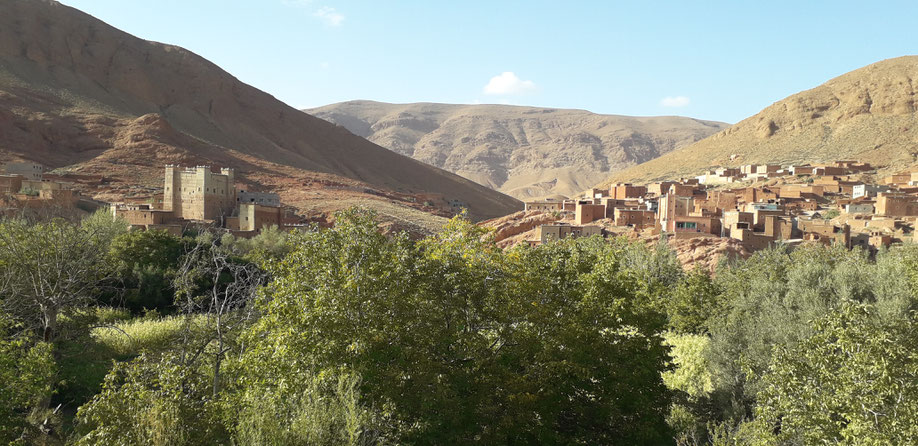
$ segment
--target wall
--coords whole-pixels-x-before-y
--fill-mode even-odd
[[[279,207],[261,205],[249,203],[242,203],[239,205],[238,228],[242,231],[257,231],[269,226],[274,225],[280,227],[283,221],[283,208]]]
[[[656,213],[652,211],[616,208],[614,211],[614,224],[617,226],[631,226],[640,229],[653,226],[655,222]]]
[[[628,184],[616,185],[611,187],[609,196],[614,199],[629,199],[640,198],[647,194],[647,187],[643,186],[636,186]]]
[[[730,237],[739,240],[748,250],[753,251],[761,250],[767,248],[776,240],[763,234],[755,234],[752,230],[733,226],[730,231]]]
[[[878,195],[875,204],[876,214],[878,215],[895,217],[918,216],[918,203],[914,202],[915,198],[903,195],[896,195],[883,193]]]
[[[129,209],[123,210],[119,209],[115,211],[116,215],[123,218],[131,225],[163,225],[171,223],[174,219],[171,211],[166,211],[147,209],[148,210],[138,209]]]
[[[532,202],[524,202],[524,210],[527,211],[535,210],[550,211],[559,211],[564,209],[564,203],[560,201],[536,201]]]
[[[0,175],[0,194],[12,194],[19,193],[22,189],[23,177],[18,175]]]
[[[721,223],[718,218],[687,216],[677,216],[670,224],[672,228],[669,232],[692,232],[705,233],[719,236],[721,233]],[[688,228],[680,227],[680,225],[686,225],[686,224],[695,226],[692,228]]]
[[[552,240],[557,240],[569,237],[587,237],[591,236],[602,235],[602,228],[595,226],[579,226],[554,224],[552,225],[542,225],[537,228],[537,236],[540,243],[546,243]]]
[[[584,204],[578,203],[575,212],[575,223],[579,225],[586,224],[599,219],[605,218],[605,206],[600,204]]]
[[[253,203],[268,206],[280,206],[280,199],[278,194],[263,192],[250,192],[242,190],[237,192],[237,201],[240,203]]]

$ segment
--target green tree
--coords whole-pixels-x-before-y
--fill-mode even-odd
[[[851,302],[814,322],[812,336],[794,346],[777,347],[772,364],[763,377],[763,390],[759,393],[756,424],[761,444],[818,444],[869,445],[918,444],[918,349],[918,327],[913,316],[891,325],[880,323],[873,306]]]
[[[223,249],[227,249],[234,255],[259,265],[269,261],[276,261],[281,259],[290,252],[292,245],[290,241],[290,234],[273,225],[262,229],[256,236],[249,238],[238,238],[228,233],[222,236],[220,244]]]
[[[89,234],[93,237],[95,243],[100,246],[103,252],[107,252],[109,244],[119,236],[128,232],[129,227],[128,223],[123,217],[113,216],[110,209],[100,209],[86,217],[80,222],[80,226]]]
[[[290,395],[302,394],[310,378],[329,371],[349,370],[362,376],[361,400],[385,413],[395,441],[407,444],[606,443],[658,444],[670,441],[664,419],[670,399],[660,376],[669,358],[659,336],[666,319],[656,311],[655,289],[667,280],[638,270],[632,254],[653,258],[652,253],[631,253],[628,243],[606,244],[600,239],[568,241],[504,253],[483,239],[483,231],[458,217],[435,236],[414,244],[401,235],[391,239],[379,234],[372,214],[354,211],[338,215],[335,229],[295,235],[292,254],[268,267],[274,279],[257,305],[263,316],[244,338],[252,348],[241,358],[247,372],[241,387],[261,386]]]
[[[707,272],[696,269],[684,276],[672,293],[669,301],[664,304],[668,315],[670,329],[678,333],[699,334],[707,332],[707,321],[711,316],[720,312],[721,308],[720,298],[721,290]]]
[[[202,356],[210,356],[212,368],[212,387],[215,398],[221,392],[221,370],[224,358],[239,345],[234,340],[253,317],[252,305],[259,290],[266,280],[265,273],[253,264],[231,256],[227,250],[221,249],[216,238],[202,237],[182,258],[175,280],[176,304],[185,316],[185,327],[181,351],[181,361],[190,367],[198,362]]]
[[[708,321],[712,339],[708,355],[715,382],[715,397],[723,400],[718,404],[725,411],[723,415],[735,422],[750,417],[755,397],[760,388],[760,378],[771,362],[771,356],[776,345],[790,347],[813,334],[810,321],[828,314],[846,298],[871,299],[869,272],[871,268],[865,254],[838,246],[829,248],[819,245],[807,245],[788,253],[782,247],[759,252],[746,261],[740,261],[718,272],[716,283],[722,291],[723,309]]]
[[[511,411],[505,415],[511,441],[524,443],[643,444],[665,444],[672,439],[664,420],[670,401],[670,395],[660,377],[669,362],[668,351],[660,336],[666,320],[657,310],[663,287],[679,277],[667,255],[658,249],[619,240],[609,243],[599,238],[560,241],[532,249],[524,249],[511,256],[513,277],[510,293],[513,308],[521,309],[520,320],[509,323],[514,329],[507,354],[520,361],[514,368],[525,372],[508,382],[514,384],[506,398]]]
[[[125,288],[124,305],[135,313],[145,310],[168,310],[173,307],[174,295],[172,284],[184,247],[181,240],[165,231],[151,230],[126,232],[117,236],[111,241],[108,253],[114,272],[121,280],[121,286]]]
[[[879,315],[886,320],[896,320],[918,309],[918,244],[906,244],[879,251],[877,255],[874,269],[865,272],[876,300],[876,308]]]
[[[61,316],[70,316],[97,300],[99,287],[108,276],[105,254],[100,245],[105,239],[94,229],[81,227],[62,220],[33,224],[23,220],[0,220],[0,296],[4,310],[18,322],[37,333],[48,343],[58,338],[58,323]]]

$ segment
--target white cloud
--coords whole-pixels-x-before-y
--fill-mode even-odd
[[[341,25],[345,19],[344,15],[336,11],[333,7],[324,6],[314,12],[313,16],[317,17],[326,23],[326,25],[336,27]]]
[[[324,70],[324,69],[328,69],[330,67],[330,63],[326,61],[324,61],[319,63],[319,67]]]
[[[533,81],[520,79],[514,72],[504,72],[499,75],[492,77],[488,83],[484,88],[484,93],[491,95],[510,95],[523,94],[535,91],[537,87]]]
[[[660,104],[664,107],[684,107],[690,104],[690,98],[685,96],[667,96],[661,100]]]

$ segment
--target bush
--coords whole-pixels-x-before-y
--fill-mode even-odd
[[[46,415],[47,401],[52,394],[56,367],[52,344],[41,342],[33,344],[27,335],[11,335],[11,327],[5,320],[0,320],[0,402],[0,442],[11,443],[20,438],[36,438],[40,433],[35,425],[36,419],[30,415]]]
[[[142,356],[130,362],[117,364],[106,378],[101,392],[78,410],[77,445],[96,446],[134,444],[171,446],[177,445],[229,444],[229,436],[221,421],[219,402],[212,393],[208,376],[199,369],[183,366],[176,356],[167,355],[157,358]]]
[[[294,390],[284,385],[249,388],[242,392],[238,402],[233,404],[234,411],[238,416],[235,420],[234,438],[237,443],[252,446],[346,445],[355,446],[381,445],[385,443],[383,436],[387,429],[382,427],[379,415],[361,405],[359,392],[360,378],[348,373],[327,373],[308,379],[301,390]]]

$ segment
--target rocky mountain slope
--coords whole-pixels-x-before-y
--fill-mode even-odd
[[[651,180],[697,174],[712,166],[733,166],[752,163],[778,163],[827,162],[840,159],[862,160],[894,170],[914,165],[918,156],[918,56],[906,56],[880,62],[855,70],[833,79],[818,87],[796,94],[777,102],[751,117],[706,139],[651,161],[617,173],[604,182]]]
[[[554,195],[570,196],[586,189],[617,171],[649,160],[697,141],[726,127],[723,123],[680,117],[636,117],[594,114],[586,111],[495,105],[455,105],[426,103],[392,104],[367,101],[353,101],[311,109],[306,112],[340,125],[354,133],[393,151],[450,171],[489,187],[521,199]]]
[[[244,83],[203,58],[182,48],[138,39],[77,10],[49,0],[1,0],[0,5],[0,160],[29,159],[72,174],[106,176],[107,192],[129,192],[133,183],[143,187],[161,186],[163,163],[214,164],[237,169],[237,177],[257,188],[280,192],[282,199],[304,209],[314,206],[337,207],[333,192],[344,198],[423,211],[415,194],[440,193],[445,200],[459,200],[468,206],[473,216],[481,218],[507,214],[522,207],[518,201],[453,174],[386,150],[337,126],[305,114]]]

